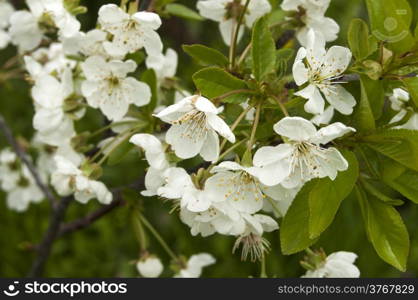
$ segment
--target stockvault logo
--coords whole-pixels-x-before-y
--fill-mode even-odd
[[[17,289],[17,285],[20,283],[18,281],[14,281],[13,284],[8,285],[8,288],[2,292],[4,293],[4,294],[10,297],[13,297],[19,294],[21,292]]]

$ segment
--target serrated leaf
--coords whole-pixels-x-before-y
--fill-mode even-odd
[[[360,19],[353,19],[350,24],[348,31],[348,40],[350,48],[353,54],[357,60],[362,60],[368,57],[371,51],[371,48],[369,44],[369,29],[367,23]]]
[[[392,160],[387,159],[383,162],[382,171],[382,178],[385,183],[394,189],[413,202],[418,204],[418,172],[410,170],[403,166]]]
[[[304,186],[299,192],[293,201],[281,223],[280,232],[280,238],[282,253],[288,255],[299,252],[307,248],[316,242],[316,239],[311,239],[309,236],[309,193],[316,184],[318,180],[312,180],[304,185]]]
[[[252,67],[254,76],[257,81],[262,81],[266,76],[274,71],[276,64],[276,53],[275,44],[271,33],[269,27],[268,23],[267,18],[260,18],[256,23],[253,28],[252,37]]]
[[[247,89],[246,82],[232,75],[224,70],[220,68],[214,67],[210,67],[201,70],[197,72],[193,75],[193,80],[196,86],[203,95],[209,98],[215,98],[230,92],[237,90]],[[225,102],[229,102],[240,103],[246,101],[249,94],[244,92],[239,94],[234,94],[222,100]]]
[[[389,130],[381,130],[375,134],[364,137],[367,146],[372,149],[398,162],[404,166],[413,170],[418,171],[418,132],[416,131],[401,129],[391,129]]]
[[[173,3],[166,5],[165,10],[167,13],[186,19],[194,20],[198,21],[202,21],[205,19],[204,18],[200,16],[197,12],[181,4],[176,3]]]
[[[155,71],[152,69],[146,69],[141,75],[141,81],[147,83],[151,90],[151,98],[150,102],[147,106],[147,107],[150,111],[154,111],[155,108],[157,104],[158,94],[157,96],[158,91],[157,82],[157,77]]]
[[[367,7],[371,25],[372,33],[378,40],[383,41],[387,44],[387,47],[397,53],[404,53],[411,49],[415,43],[414,38],[410,32],[410,28],[412,20],[412,10],[407,0],[387,0],[383,1],[379,0],[366,0]]]
[[[332,222],[338,210],[341,203],[351,192],[357,180],[359,173],[358,163],[355,155],[349,151],[344,151],[343,154],[349,165],[349,167],[346,171],[340,172],[334,181],[328,178],[319,179],[309,194],[309,207],[310,211],[309,222],[309,237],[312,239],[318,237]]]
[[[403,81],[408,89],[408,91],[410,94],[412,99],[417,107],[418,107],[418,77],[413,77],[411,78],[407,78],[403,79]]]
[[[216,49],[210,48],[206,46],[198,44],[192,45],[183,45],[182,47],[185,52],[198,61],[204,65],[217,65],[222,67],[228,65],[228,58]]]
[[[373,196],[369,195],[360,187],[356,187],[356,194],[361,206],[365,223],[367,234],[378,255],[385,261],[401,271],[405,271],[409,250],[409,235],[405,225],[398,211],[390,205],[378,200]]]
[[[361,98],[359,103],[355,109],[354,118],[358,131],[372,131],[376,129],[375,121],[370,101],[368,92],[366,86],[372,81],[365,76],[361,76]]]

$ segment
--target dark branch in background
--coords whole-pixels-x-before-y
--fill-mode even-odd
[[[20,159],[27,167],[34,178],[37,185],[51,204],[54,209],[56,202],[56,198],[48,187],[48,186],[44,184],[38,172],[32,162],[28,158],[28,157],[23,149],[15,139],[11,130],[6,123],[2,115],[0,115],[0,129],[3,133],[6,139],[17,155]]]
[[[295,37],[295,31],[293,30],[286,30],[282,35],[276,42],[276,48],[279,49],[283,48],[287,43]]]
[[[38,277],[42,275],[44,268],[46,262],[49,257],[53,243],[58,236],[59,228],[68,206],[73,198],[71,197],[66,197],[61,199],[52,214],[51,213],[50,222],[48,228],[43,238],[41,243],[37,246],[37,256],[28,274],[28,277]]]
[[[87,227],[99,219],[111,212],[116,208],[125,205],[125,202],[118,194],[119,198],[114,200],[111,204],[104,206],[84,217],[68,223],[61,225],[58,235],[59,238],[64,235]]]
[[[125,205],[126,201],[122,197],[121,193],[125,188],[139,190],[144,190],[144,176],[133,183],[128,185],[112,189],[114,199],[109,205],[103,206],[95,211],[82,218],[75,220],[65,224],[62,224],[58,235],[60,237],[66,234],[71,233],[78,230],[83,229],[89,226],[112,211],[117,208]]]

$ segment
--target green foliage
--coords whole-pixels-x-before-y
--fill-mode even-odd
[[[204,65],[216,65],[221,67],[225,67],[229,64],[228,58],[219,51],[215,49],[202,45],[198,44],[192,45],[183,45],[182,47],[185,52],[200,63]]]
[[[309,232],[309,220],[310,216],[309,195],[316,183],[316,179],[304,185],[292,203],[282,221],[280,229],[280,238],[282,253],[288,255],[299,252],[307,248],[316,242],[316,239],[311,239]]]
[[[383,1],[379,0],[366,0],[367,7],[371,24],[372,33],[378,40],[387,42],[388,48],[398,53],[404,53],[411,49],[415,42],[410,30],[412,19],[412,10],[407,0],[387,0]]]
[[[410,200],[418,204],[418,172],[411,170],[392,160],[387,159],[382,165],[382,178],[384,182]]]
[[[165,11],[170,14],[179,17],[196,21],[200,21],[205,20],[198,13],[184,5],[176,3],[171,3],[165,6]]]
[[[220,68],[214,67],[209,67],[199,71],[193,75],[193,80],[196,86],[201,93],[205,96],[211,98],[215,98],[224,95],[229,92],[245,89],[247,88],[246,82],[232,75],[224,70]],[[245,92],[242,93],[234,94],[225,98],[224,101],[238,103],[246,101],[247,96]]]
[[[157,91],[157,79],[155,71],[152,69],[148,69],[142,73],[141,76],[141,81],[147,83],[151,90],[152,95],[151,98],[150,102],[147,106],[150,112],[151,111],[152,112],[155,108],[157,104],[157,96],[158,98]]]
[[[402,219],[397,210],[390,205],[376,199],[373,195],[367,194],[365,192],[361,187],[356,187],[356,194],[360,204],[368,236],[376,251],[381,258],[401,271],[405,271],[409,250],[409,237],[408,232]]]
[[[355,155],[352,152],[346,151],[343,153],[350,167],[346,171],[340,172],[335,180],[332,180],[328,178],[317,180],[315,185],[309,193],[309,237],[312,239],[318,237],[332,222],[339,208],[341,203],[351,192],[357,180],[359,172],[358,162]]]
[[[260,18],[254,26],[252,34],[252,67],[254,76],[257,81],[263,81],[267,75],[273,72],[276,66],[276,52],[274,41],[271,33],[269,27],[268,23],[267,18]]]
[[[364,137],[364,139],[367,143],[367,146],[389,158],[393,159],[406,167],[416,171],[418,171],[418,132],[404,129],[400,129],[396,130],[382,130],[374,134]]]
[[[411,97],[414,102],[416,107],[418,107],[418,77],[414,77],[410,78],[407,78],[403,79],[403,81],[408,89],[408,93],[409,92]]]
[[[360,131],[371,131],[376,129],[375,120],[373,113],[371,102],[372,99],[377,99],[374,94],[371,93],[370,88],[374,85],[374,81],[370,80],[366,76],[361,76],[361,98],[359,103],[355,109],[354,115],[354,119],[356,123],[356,128]]]
[[[357,60],[362,60],[368,57],[374,50],[371,44],[370,46],[369,29],[367,23],[360,19],[353,19],[350,24],[348,32],[348,42],[351,50],[353,54]]]

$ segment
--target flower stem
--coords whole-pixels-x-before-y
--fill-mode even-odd
[[[250,105],[237,117],[237,118],[231,126],[231,131],[233,132],[242,120],[246,115],[254,106]],[[227,142],[227,138],[226,140],[225,137],[220,147],[220,152],[224,148]]]
[[[235,55],[237,44],[239,32],[241,26],[245,15],[249,4],[251,0],[247,0],[236,24],[235,25],[234,29],[231,43],[229,59],[230,59],[230,68],[231,70],[235,68],[235,61],[236,57]]]
[[[148,247],[147,239],[146,236],[144,228],[140,218],[139,215],[140,214],[138,210],[135,210],[133,214],[132,215],[132,221],[136,237],[138,241],[141,252],[146,251]]]
[[[259,102],[257,106],[256,111],[255,118],[253,124],[250,138],[247,149],[248,149],[250,152],[255,141],[255,137],[258,125],[260,120],[261,108],[261,102]]]
[[[287,118],[289,115],[289,114],[285,106],[282,101],[282,99],[274,95],[269,95],[274,99],[275,99],[283,113]]]
[[[149,223],[147,219],[140,213],[139,216],[140,219],[145,226],[151,233],[160,244],[162,247],[173,260],[178,261],[179,259],[170,248],[167,243],[166,243],[162,237],[158,232],[152,225],[153,224]]]
[[[265,254],[263,251],[261,259],[261,265],[260,278],[268,278],[267,274],[266,273],[266,263]]]

